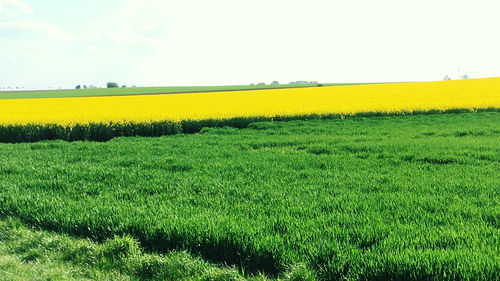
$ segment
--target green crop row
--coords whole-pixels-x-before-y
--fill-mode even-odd
[[[54,140],[59,139],[69,141],[89,140],[92,141],[108,141],[116,137],[131,136],[139,136],[156,137],[164,135],[169,135],[181,133],[198,133],[202,128],[209,127],[221,127],[228,126],[238,128],[246,128],[249,124],[257,122],[270,121],[310,120],[323,119],[342,119],[350,117],[366,117],[432,114],[444,113],[492,112],[498,112],[500,109],[492,108],[484,109],[456,109],[441,111],[437,110],[389,113],[379,112],[371,112],[352,114],[326,114],[322,115],[316,114],[289,116],[264,117],[260,116],[252,117],[240,117],[228,119],[186,120],[179,122],[165,121],[161,121],[142,123],[133,122],[119,123],[100,123],[78,124],[70,126],[64,126],[53,124],[0,125],[0,142],[8,142],[12,143],[27,142],[35,142],[45,140]]]
[[[213,262],[234,265],[246,274],[260,272],[278,276],[294,265],[303,264],[321,280],[500,280],[500,197],[498,191],[500,184],[500,112],[477,113],[400,116],[360,117],[343,119],[252,123],[242,130],[229,127],[202,129],[199,134],[180,134],[155,138],[117,138],[107,142],[77,142],[49,141],[36,143],[0,144],[0,215],[17,217],[27,224],[100,241],[116,236],[129,235],[150,251],[186,250]]]

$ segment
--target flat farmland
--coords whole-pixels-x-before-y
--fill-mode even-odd
[[[500,195],[500,112],[454,114],[433,114],[409,116],[352,117],[345,119],[249,123],[245,129],[224,128],[204,128],[197,134],[180,134],[156,138],[120,137],[105,143],[52,141],[0,145],[0,215],[19,218],[26,225],[91,239],[98,242],[121,235],[131,235],[145,251],[156,253],[183,250],[216,264],[234,266],[246,279],[260,272],[271,278],[284,278],[291,267],[302,265],[317,280],[500,280]]]
[[[204,127],[217,127],[230,126],[243,128],[254,121],[298,120],[343,118],[353,116],[404,115],[459,112],[496,111],[500,108],[500,78],[488,78],[448,81],[314,87],[302,88],[273,89],[156,95],[105,96],[20,99],[0,99],[0,142],[31,142],[50,139],[77,140],[93,140],[104,141],[121,136],[157,136],[169,134],[198,132]]]

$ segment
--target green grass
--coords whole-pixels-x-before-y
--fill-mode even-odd
[[[116,237],[106,240],[103,244],[95,243],[87,239],[79,239],[60,234],[28,228],[15,219],[9,218],[0,221],[0,280],[18,281],[25,280],[100,280],[108,280],[113,281],[124,280],[151,280],[200,281],[205,280],[218,281],[237,280],[262,281],[271,280],[262,275],[251,277],[243,277],[235,268],[225,267],[218,267],[205,262],[198,257],[194,257],[186,252],[173,251],[163,255],[144,253],[136,240],[128,236]],[[286,281],[298,276],[308,277],[309,271],[303,267],[290,269],[280,280]]]
[[[245,274],[263,272],[272,276],[285,276],[288,269],[304,265],[312,270],[319,280],[500,280],[500,196],[500,146],[500,112],[437,115],[391,116],[322,120],[252,123],[246,129],[224,128],[205,128],[198,134],[165,136],[157,138],[116,138],[106,143],[50,141],[36,143],[0,144],[0,214],[17,217],[25,224],[100,241],[116,236],[129,235],[148,251],[186,250],[211,262],[234,265]]]
[[[76,97],[103,96],[132,95],[157,94],[182,93],[191,92],[229,91],[230,90],[248,90],[267,89],[305,87],[315,87],[319,84],[284,84],[280,85],[244,85],[222,86],[182,86],[160,87],[114,88],[76,89],[55,90],[37,91],[12,91],[0,92],[0,99],[42,98]],[[363,83],[327,83],[323,86],[359,85]]]

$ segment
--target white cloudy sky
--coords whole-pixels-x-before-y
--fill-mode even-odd
[[[440,80],[445,74],[455,78],[459,71],[473,77],[500,76],[500,0],[378,0],[311,0],[305,1],[283,0],[105,0],[70,1],[66,0],[0,0],[0,87],[48,88],[53,87],[73,88],[76,84],[92,84],[103,87],[106,81],[116,81],[122,84],[143,86],[162,85],[202,85],[245,84],[277,80],[283,83],[298,80],[314,80],[322,82],[351,82]]]

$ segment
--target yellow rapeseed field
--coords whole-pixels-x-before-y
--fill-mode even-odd
[[[328,114],[332,113],[349,114],[364,112],[382,112],[386,113],[434,110],[445,110],[457,108],[477,109],[482,108],[500,108],[500,78],[475,79],[429,82],[381,84],[262,90],[180,94],[100,97],[56,98],[28,99],[0,100],[0,124],[52,124],[69,125],[77,123],[102,122],[141,122],[167,120],[177,121],[189,119],[196,120],[214,118],[226,119],[234,117],[300,115],[313,113],[320,114]]]

